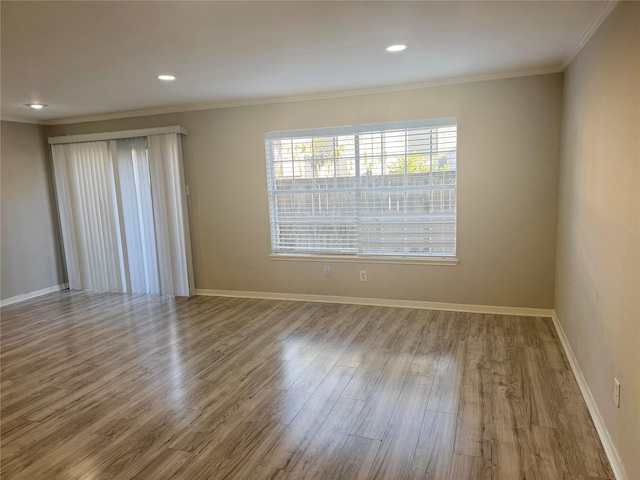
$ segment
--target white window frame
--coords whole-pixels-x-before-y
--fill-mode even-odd
[[[456,257],[457,245],[457,121],[454,116],[441,118],[336,127],[265,132],[265,145],[271,240],[271,259],[276,260],[330,261],[341,262],[400,263],[411,264],[436,264],[455,265],[459,262]],[[360,213],[363,209],[363,203],[360,199],[360,195],[364,190],[360,175],[361,157],[362,153],[359,144],[360,135],[375,132],[404,131],[405,138],[411,130],[422,129],[431,129],[437,127],[453,128],[453,150],[448,151],[453,155],[455,168],[448,172],[448,178],[453,177],[453,183],[439,188],[453,193],[453,213],[440,214],[449,217],[453,216],[453,223],[448,218],[446,231],[451,233],[442,234],[453,238],[453,248],[446,251],[426,252],[366,252],[360,250],[362,224]],[[293,249],[280,248],[279,227],[283,223],[278,220],[282,216],[278,211],[277,194],[286,194],[287,190],[277,190],[276,185],[274,142],[306,138],[333,137],[353,136],[354,149],[355,181],[353,192],[357,198],[355,202],[357,211],[355,226],[358,247],[354,250],[338,252],[311,249],[304,251]],[[430,178],[430,186],[417,187],[409,187],[406,180],[402,188],[425,192],[435,189]],[[437,222],[429,222],[425,213],[423,225],[435,225]],[[405,159],[411,153],[405,149]],[[321,192],[333,192],[330,188]],[[409,174],[405,170],[404,177]],[[433,173],[427,173],[432,178]]]

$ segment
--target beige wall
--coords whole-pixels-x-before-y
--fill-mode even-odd
[[[49,135],[73,134],[181,124],[191,131],[184,143],[190,190],[190,212],[196,288],[211,289],[319,294],[492,305],[553,308],[554,253],[562,75],[556,74],[342,98],[190,112],[50,127]],[[332,276],[323,278],[322,263],[269,260],[270,244],[264,149],[264,131],[426,118],[457,115],[459,136],[458,156],[459,176],[458,267],[347,263],[332,263]],[[367,269],[369,281],[361,284],[358,271]]]
[[[604,420],[631,479],[640,479],[640,238],[639,230],[640,204],[639,170],[640,166],[640,3],[623,2],[611,15],[571,65],[565,76],[564,113],[559,193],[559,215],[557,248],[556,311]],[[616,409],[612,400],[613,377],[621,381],[621,407]]]
[[[8,122],[3,121],[0,126],[1,136],[1,183],[0,187],[1,219],[0,234],[1,298],[5,299],[56,286],[65,282],[59,238],[57,215],[53,193],[51,171],[44,127],[28,124]]]

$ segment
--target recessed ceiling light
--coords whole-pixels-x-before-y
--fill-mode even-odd
[[[166,75],[162,74],[164,75],[159,75],[157,78],[164,81],[171,81],[175,80],[175,76],[171,75]]]
[[[386,51],[389,52],[399,52],[404,50],[408,47],[406,45],[402,44],[395,44],[397,45],[392,45],[386,48]]]
[[[24,105],[34,109],[38,110],[43,108],[47,106],[47,105],[39,103],[29,103]]]

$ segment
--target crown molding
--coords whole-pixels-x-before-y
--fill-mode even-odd
[[[24,123],[38,125],[45,125],[42,120],[34,119],[30,119],[21,117],[3,116],[5,115],[1,116],[0,117],[0,121],[3,121],[17,123]]]
[[[318,100],[407,91],[440,86],[454,85],[479,82],[558,73],[563,71],[562,65],[555,65],[549,67],[516,71],[460,77],[454,77],[436,80],[368,88],[356,89],[310,94],[226,101],[210,102],[127,111],[47,120],[42,121],[42,125],[59,125],[121,119],[145,116],[239,107],[244,107]]]
[[[564,72],[595,33],[603,22],[605,21],[621,0],[608,0],[603,3],[599,12],[588,26],[563,63],[562,68]]]

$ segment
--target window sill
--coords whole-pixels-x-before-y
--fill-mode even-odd
[[[365,256],[331,255],[307,255],[285,254],[269,254],[270,260],[281,261],[296,261],[346,263],[365,263],[388,264],[423,265],[456,266],[459,262],[457,258],[453,257],[439,257],[381,256]]]

